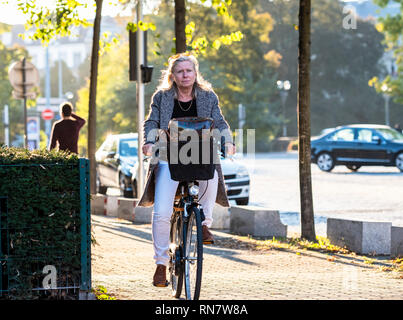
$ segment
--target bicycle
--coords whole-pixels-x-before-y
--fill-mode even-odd
[[[171,218],[169,254],[170,258],[169,267],[170,281],[172,289],[172,295],[176,298],[180,298],[184,285],[185,291],[186,300],[198,300],[200,295],[202,278],[203,258],[203,246],[202,223],[205,219],[202,206],[198,203],[199,189],[196,180],[208,180],[212,178],[211,174],[214,175],[215,168],[213,162],[213,150],[218,150],[213,148],[216,143],[212,137],[209,143],[211,156],[209,164],[196,165],[189,170],[191,174],[184,174],[182,167],[170,168],[172,179],[179,181],[173,207],[173,213]],[[176,130],[185,130],[190,128],[194,129],[200,133],[202,129],[211,129],[213,125],[212,119],[194,117],[196,118],[186,118],[172,119],[170,123],[176,126]],[[225,156],[225,150],[221,149],[221,153]]]

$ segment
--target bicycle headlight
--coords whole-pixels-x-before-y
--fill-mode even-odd
[[[196,185],[194,185],[189,188],[189,193],[191,196],[195,196],[198,195],[199,191],[199,187]]]

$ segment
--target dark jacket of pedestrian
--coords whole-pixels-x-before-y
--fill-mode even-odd
[[[72,112],[72,108],[71,104],[66,103],[61,106],[61,113],[62,119],[54,123],[52,130],[49,149],[52,150],[58,145],[59,150],[67,151],[78,154],[78,144],[79,132],[86,122],[84,119],[78,116]]]

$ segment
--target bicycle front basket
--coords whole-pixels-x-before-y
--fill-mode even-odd
[[[175,118],[170,121],[168,127],[168,150],[167,154],[171,178],[176,181],[208,180],[214,178],[214,173],[217,154],[215,143],[211,133],[213,128],[214,123],[212,119],[208,118],[194,117],[186,117],[184,118]]]

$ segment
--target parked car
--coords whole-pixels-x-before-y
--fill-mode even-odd
[[[245,166],[235,160],[227,158],[221,158],[221,165],[228,197],[229,200],[235,200],[237,205],[247,205],[249,202],[249,191],[250,179],[249,174]],[[136,180],[138,167],[138,162],[131,169],[131,178],[133,187],[133,191],[137,189],[137,184]],[[144,164],[144,169],[146,170],[148,164],[146,161]]]
[[[237,161],[230,158],[221,158],[221,165],[228,198],[230,200],[235,200],[237,205],[246,205],[249,203],[250,177],[247,168],[242,164]]]
[[[334,131],[311,140],[311,159],[313,163],[316,163],[321,170],[329,172],[337,165],[344,165],[352,171],[356,171],[362,166],[396,166],[399,170],[403,172],[403,135],[389,126],[369,124],[358,124],[337,127]]]
[[[131,169],[138,161],[138,133],[128,133],[124,134],[119,134],[109,135],[95,154],[97,171],[97,193],[106,194],[107,188],[110,187],[119,188],[124,197],[128,197],[131,198],[136,196],[135,190],[133,190],[131,180]]]
[[[327,134],[334,131],[336,129],[334,128],[326,128],[322,129],[319,135],[320,136]]]

